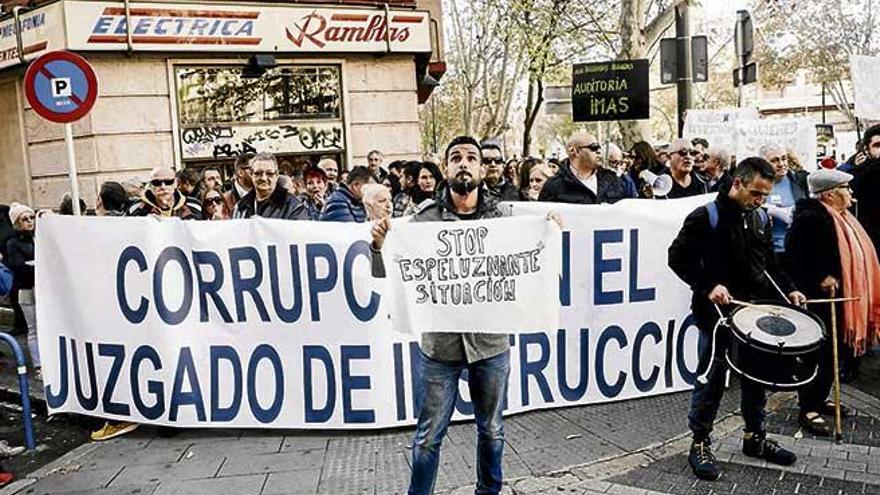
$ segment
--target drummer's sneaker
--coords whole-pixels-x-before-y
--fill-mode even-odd
[[[711,442],[708,438],[700,442],[694,441],[691,446],[688,461],[692,469],[694,476],[701,480],[712,481],[718,480],[721,476],[721,472],[718,467],[716,459],[711,449]]]
[[[794,464],[797,459],[796,454],[783,448],[774,440],[766,438],[766,433],[747,433],[744,434],[742,451],[744,455],[751,457],[759,458],[775,464],[786,466]]]

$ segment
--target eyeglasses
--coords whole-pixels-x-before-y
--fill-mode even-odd
[[[500,158],[482,158],[482,163],[486,165],[496,164],[500,165],[504,163],[504,161]]]
[[[579,151],[580,150],[587,149],[595,153],[599,152],[601,149],[601,145],[598,143],[591,143],[593,144],[582,146],[578,146]]]
[[[34,221],[35,219],[35,217],[30,215],[22,215],[19,219],[19,220],[24,222],[27,221]]]
[[[277,171],[269,170],[261,170],[252,172],[253,177],[261,177],[266,176],[264,177],[270,178],[274,177],[277,175]]]
[[[150,182],[151,186],[155,187],[166,186],[173,186],[175,181],[175,179],[152,179]]]
[[[687,149],[683,149],[673,152],[683,157],[690,155],[690,156],[695,158],[700,156],[703,154],[699,151],[694,149],[689,150]]]
[[[224,199],[220,196],[217,196],[213,197],[207,198],[207,202],[217,205],[219,205],[224,203]]]

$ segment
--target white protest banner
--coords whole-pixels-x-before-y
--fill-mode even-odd
[[[36,260],[37,308],[45,390],[50,413],[70,412],[120,420],[185,427],[223,427],[367,429],[413,425],[419,381],[413,377],[420,358],[416,337],[393,332],[387,315],[386,280],[371,277],[368,225],[295,222],[259,219],[216,222],[159,221],[149,218],[109,218],[50,216],[39,219]],[[690,290],[667,268],[666,251],[687,214],[711,196],[665,201],[635,200],[597,206],[516,203],[514,212],[544,216],[550,209],[561,214],[564,224],[559,282],[560,326],[511,335],[511,370],[505,413],[606,402],[686,390],[695,380],[697,330],[689,310]],[[469,418],[473,411],[466,383],[461,381],[454,419]]]
[[[850,73],[853,84],[854,98],[854,114],[862,119],[880,120],[880,78],[880,57],[874,57],[859,55],[850,55]]]
[[[527,216],[460,223],[438,222],[398,222],[391,230],[382,251],[389,278],[390,312],[393,329],[405,333],[457,331],[462,332],[511,333],[558,327],[559,315],[558,281],[560,269],[561,237],[559,228],[555,223],[541,216]]]
[[[767,144],[778,145],[794,151],[804,169],[809,171],[816,170],[816,134],[815,121],[810,118],[787,118],[783,119],[767,119],[744,121],[737,121],[737,143],[735,155],[738,161],[750,156],[759,156],[760,148]]]
[[[687,139],[701,137],[707,140],[712,147],[720,146],[732,153],[736,148],[736,126],[738,122],[758,119],[759,115],[756,108],[730,108],[726,109],[687,109],[683,131],[683,137]]]

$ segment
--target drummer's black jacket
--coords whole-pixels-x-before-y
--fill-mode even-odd
[[[772,244],[772,223],[768,215],[762,215],[755,211],[744,210],[725,193],[720,193],[715,201],[718,213],[718,222],[714,228],[710,225],[709,214],[706,206],[701,206],[688,215],[680,232],[668,250],[668,265],[692,290],[692,309],[698,325],[703,331],[711,331],[718,316],[713,304],[708,300],[708,295],[716,285],[724,285],[735,299],[749,301],[761,300],[782,301],[782,297],[764,273],[765,269],[787,295],[796,289],[777,261]]]
[[[831,215],[823,205],[816,199],[809,198],[798,201],[794,211],[792,223],[786,235],[785,267],[796,285],[809,299],[827,297],[821,288],[821,283],[828,275],[841,280],[841,263],[836,230]]]

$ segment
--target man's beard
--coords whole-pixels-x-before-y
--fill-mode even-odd
[[[452,191],[460,195],[467,195],[478,187],[479,183],[468,173],[464,172],[459,172],[454,178],[449,181],[449,186]]]

